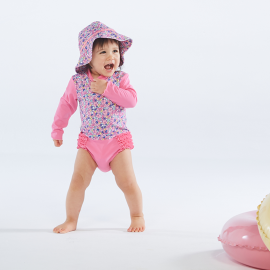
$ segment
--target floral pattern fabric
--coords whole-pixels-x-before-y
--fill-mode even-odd
[[[86,27],[81,31],[80,31],[78,39],[79,39],[79,45],[80,55],[79,60],[75,68],[76,72],[79,73],[85,71],[86,65],[91,61],[92,57],[92,47],[95,39],[100,38],[106,38],[115,39],[120,41],[120,52],[124,63],[124,53],[129,49],[132,44],[132,39],[124,35],[118,33],[104,24],[98,21],[95,21]]]
[[[75,84],[77,93],[77,97],[79,102],[81,119],[82,122],[80,130],[87,136],[92,139],[97,140],[103,140],[112,138],[118,135],[129,131],[126,126],[126,109],[120,106],[113,102],[109,99],[104,96],[97,93],[92,92],[91,89],[89,79],[86,72],[73,75],[73,80]],[[119,87],[121,79],[126,73],[122,71],[116,71],[111,77],[107,77],[106,81],[110,81],[114,84]]]

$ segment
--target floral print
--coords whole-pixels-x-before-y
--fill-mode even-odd
[[[75,68],[76,72],[79,73],[85,71],[87,64],[91,61],[92,57],[92,48],[94,40],[98,38],[106,38],[115,39],[120,41],[121,45],[119,49],[124,62],[124,53],[129,49],[132,44],[132,39],[128,37],[118,33],[104,24],[98,21],[95,21],[88,26],[83,29],[79,34],[79,43],[80,55],[79,60]]]
[[[126,109],[120,106],[113,102],[109,99],[104,96],[97,93],[92,92],[91,89],[89,79],[86,72],[84,72],[73,75],[73,80],[75,84],[77,93],[77,97],[79,102],[80,108],[80,113],[82,124],[80,130],[87,136],[92,139],[96,140],[100,140],[109,139],[114,137],[118,135],[129,131],[126,126]],[[106,81],[110,81],[114,84],[119,87],[121,79],[126,73],[122,71],[116,71],[111,77],[107,77]]]

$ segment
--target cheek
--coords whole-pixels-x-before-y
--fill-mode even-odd
[[[119,55],[116,59],[118,66],[120,63],[120,57]]]
[[[98,58],[96,59],[95,60],[95,64],[96,68],[103,68],[104,61],[103,60],[103,59]]]

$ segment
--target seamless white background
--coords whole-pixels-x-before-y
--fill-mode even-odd
[[[96,269],[245,269],[226,258],[222,252],[220,243],[216,239],[224,223],[231,217],[242,212],[254,210],[269,191],[270,111],[269,107],[270,37],[269,23],[270,1],[225,0],[211,1],[80,1],[26,1],[4,1],[0,7],[1,50],[0,147],[1,164],[0,177],[0,209],[2,213],[0,250],[4,252],[3,269],[18,269],[16,262],[24,269],[59,269],[64,266],[72,269],[80,263],[80,269],[86,269],[92,263]],[[54,115],[79,58],[78,34],[84,27],[97,20],[133,39],[133,45],[125,55],[124,71],[129,73],[131,83],[138,93],[138,102],[135,108],[127,109],[127,125],[133,136],[135,147],[132,151],[136,176],[143,193],[148,232],[140,235],[143,247],[135,236],[125,235],[124,230],[129,224],[128,210],[123,196],[115,184],[111,172],[106,174],[97,171],[88,190],[79,221],[79,230],[56,239],[59,235],[50,234],[53,227],[64,221],[65,215],[64,203],[73,168],[80,125],[79,108],[71,118],[64,134],[64,144],[59,148],[54,147],[50,134]],[[120,265],[117,255],[106,261],[100,237],[104,233],[108,237],[107,248],[130,256],[128,247],[142,258],[127,268],[129,261]],[[57,250],[73,254],[88,243],[88,235],[91,243],[100,243],[97,249],[93,248],[96,260],[81,255],[72,261],[68,256],[66,265],[52,254]],[[69,248],[72,241],[82,243],[75,249]],[[39,259],[32,261],[28,254],[34,252]],[[120,238],[124,241],[128,239],[124,246],[115,244]],[[48,258],[42,257],[45,246]],[[11,262],[12,255],[18,259]]]
[[[52,120],[61,96],[62,96],[79,58],[78,41],[78,32],[93,21],[98,20],[134,39],[134,43],[127,53],[123,70],[129,73],[131,81],[138,94],[138,103],[136,107],[128,110],[128,126],[134,135],[136,146],[136,155],[161,155],[169,157],[232,158],[251,158],[262,159],[269,158],[269,81],[268,76],[270,69],[269,38],[269,1],[119,1],[115,2],[107,1],[98,2],[88,1],[15,1],[1,5],[1,67],[2,87],[1,110],[1,152],[6,153],[47,153],[72,153],[80,122],[78,110],[73,116],[65,132],[64,142],[65,146],[60,149],[53,148],[50,138]]]

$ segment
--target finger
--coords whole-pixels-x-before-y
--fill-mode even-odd
[[[56,147],[58,147],[62,145],[63,141],[64,140],[55,140],[54,143]]]

